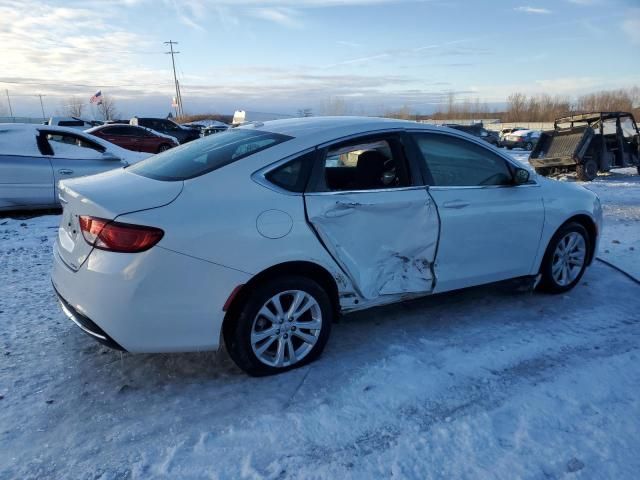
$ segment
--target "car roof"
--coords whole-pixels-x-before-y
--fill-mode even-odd
[[[340,117],[309,117],[256,122],[249,123],[235,128],[248,129],[253,129],[286,135],[296,138],[302,138],[312,136],[320,143],[342,137],[380,130],[405,129],[440,130],[444,127],[424,124],[412,121],[374,117],[338,116]]]

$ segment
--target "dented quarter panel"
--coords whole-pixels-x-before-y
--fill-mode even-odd
[[[429,293],[433,288],[434,280],[432,268],[436,250],[439,226],[436,208],[424,187],[380,191],[334,192],[305,195],[308,218],[327,249],[336,261],[341,266],[365,301],[388,295],[418,293]]]

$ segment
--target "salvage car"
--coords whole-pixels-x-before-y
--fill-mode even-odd
[[[500,138],[498,133],[490,130],[485,129],[482,124],[473,124],[469,125],[455,124],[445,124],[445,126],[468,133],[477,137],[481,138],[487,142],[495,146],[499,146],[500,142]]]
[[[198,129],[185,127],[174,122],[172,120],[160,118],[151,118],[133,117],[130,121],[130,125],[145,127],[160,133],[174,137],[181,144],[183,144],[200,138],[200,132]]]
[[[106,141],[73,128],[28,124],[0,124],[0,211],[55,208],[60,206],[58,196],[58,180],[95,174],[134,163],[147,158],[149,154],[128,151]]]
[[[555,173],[576,172],[578,179],[585,181],[593,181],[599,172],[607,172],[614,168],[636,167],[640,175],[640,148],[639,141],[640,133],[636,122],[632,114],[627,112],[591,112],[559,118],[554,123],[554,130],[543,133],[529,160],[539,174],[548,175]]]
[[[513,133],[522,130],[528,130],[528,128],[524,127],[510,127],[506,128],[500,129],[499,136],[500,141],[502,141],[507,134]]]
[[[510,150],[514,148],[520,148],[531,152],[538,142],[541,134],[541,132],[536,130],[519,130],[504,136],[501,142],[501,146]]]
[[[159,153],[179,145],[175,137],[156,132],[148,128],[131,125],[109,124],[92,128],[85,131],[88,134],[99,137],[128,150],[152,153]]]
[[[170,352],[212,350],[223,344],[239,367],[251,375],[273,374],[303,365],[318,357],[327,342],[333,321],[342,313],[443,292],[520,277],[546,292],[559,293],[573,289],[595,256],[603,218],[598,196],[581,186],[552,181],[536,175],[476,137],[451,129],[399,120],[351,117],[314,117],[251,123],[172,149],[133,166],[90,177],[62,182],[61,195],[65,206],[54,251],[52,281],[65,314],[91,337],[112,347],[133,352]]]

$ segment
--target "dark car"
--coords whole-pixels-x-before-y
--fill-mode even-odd
[[[545,175],[575,171],[579,180],[590,181],[596,178],[598,172],[606,172],[614,168],[636,167],[640,175],[640,131],[633,115],[628,112],[589,112],[555,119],[553,130],[543,132],[541,137],[530,157],[529,162],[539,174]]]
[[[225,125],[214,125],[203,128],[202,133],[203,136],[208,136],[217,133],[223,132],[229,129],[229,127]]]
[[[130,121],[130,125],[145,127],[160,133],[166,134],[176,138],[180,144],[183,144],[200,138],[200,132],[196,129],[184,127],[168,119],[162,118],[149,118],[133,117]]]
[[[158,153],[169,149],[179,144],[175,138],[138,126],[119,124],[107,124],[87,130],[86,133],[99,137],[128,150],[153,153]]]
[[[529,151],[533,150],[539,139],[541,134],[541,131],[531,130],[518,130],[504,136],[501,142],[502,146],[508,149],[519,148]]]
[[[485,129],[482,124],[463,125],[459,124],[445,124],[445,126],[461,131],[465,132],[480,138],[495,146],[499,146],[500,140],[498,133]]]

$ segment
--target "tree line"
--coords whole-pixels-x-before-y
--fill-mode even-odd
[[[520,92],[511,93],[506,100],[505,108],[492,108],[489,104],[478,99],[465,99],[459,102],[454,93],[448,94],[445,104],[430,115],[420,115],[407,106],[395,111],[387,112],[386,116],[395,118],[444,120],[448,119],[471,120],[485,118],[498,119],[503,122],[551,122],[556,118],[570,114],[593,111],[621,111],[632,112],[637,120],[640,121],[640,86],[636,86],[629,88],[600,91],[582,95],[573,100],[567,96],[546,94],[546,93],[530,95]]]

